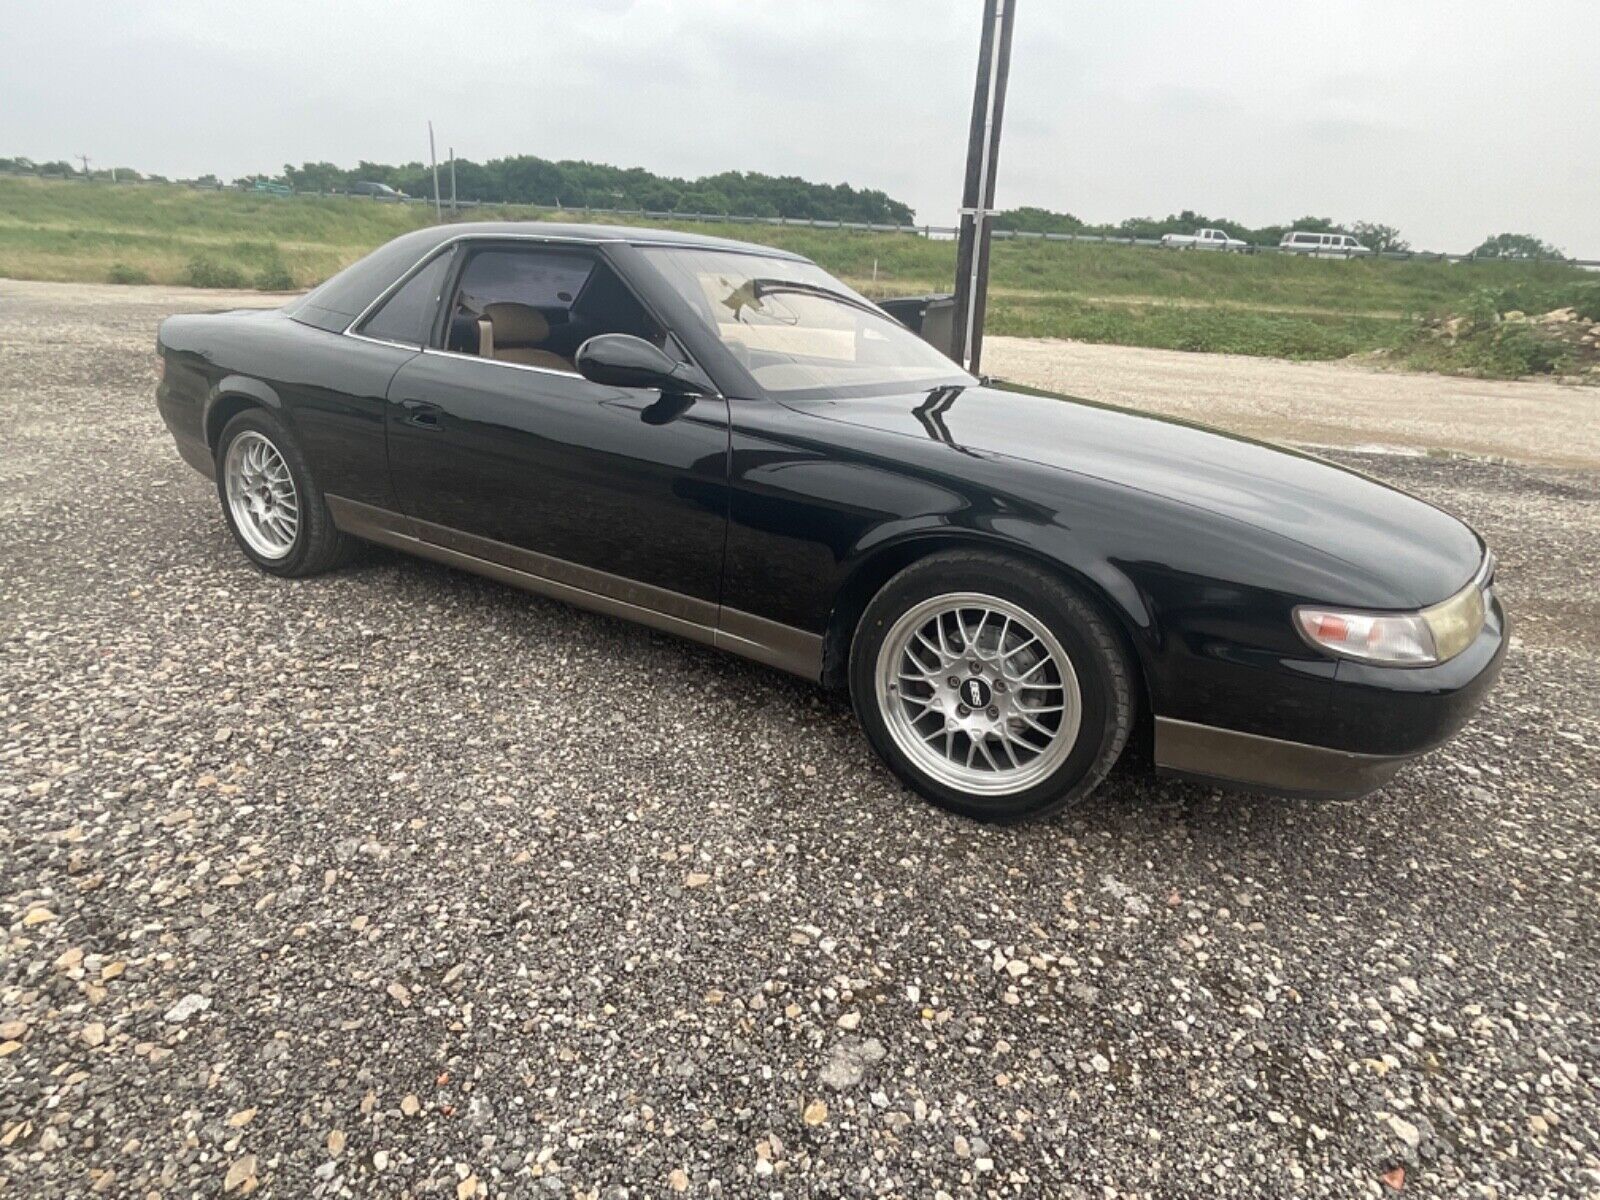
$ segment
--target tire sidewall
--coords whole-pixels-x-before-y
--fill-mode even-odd
[[[1009,569],[1005,560],[966,559],[927,569],[919,562],[888,583],[866,608],[852,643],[849,671],[850,692],[857,716],[875,750],[903,781],[938,805],[980,820],[1003,822],[1026,819],[1072,801],[1092,789],[1105,774],[1108,746],[1119,752],[1127,731],[1116,706],[1127,697],[1126,667],[1108,660],[1103,641],[1092,635],[1091,623],[1105,627],[1105,620],[1071,589],[1030,568]],[[876,682],[878,659],[888,633],[900,615],[919,602],[939,595],[974,591],[1010,601],[1047,625],[1060,643],[1078,679],[1082,711],[1077,739],[1068,755],[1053,773],[1028,789],[1003,796],[979,796],[960,791],[928,776],[903,752],[890,733],[877,701]]]
[[[248,409],[233,417],[224,428],[218,440],[215,456],[216,485],[225,521],[238,547],[259,568],[274,575],[293,576],[302,569],[311,551],[315,531],[314,518],[321,515],[322,497],[314,489],[308,467],[296,441],[283,422],[264,409]],[[290,553],[280,558],[270,559],[258,554],[241,534],[228,499],[225,465],[229,448],[239,435],[247,431],[253,431],[267,438],[277,450],[289,470],[295,489],[301,516]]]

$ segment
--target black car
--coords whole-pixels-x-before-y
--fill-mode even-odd
[[[357,181],[349,186],[349,194],[353,196],[365,196],[383,200],[398,200],[406,198],[406,194],[384,183],[372,181]]]
[[[159,407],[184,459],[216,481],[225,519],[246,556],[269,573],[297,577],[332,568],[362,538],[719,647],[849,692],[869,740],[898,776],[936,803],[979,817],[1007,820],[1041,812],[1087,794],[1141,730],[1161,771],[1306,796],[1364,794],[1464,724],[1495,679],[1508,637],[1487,547],[1467,525],[1424,502],[1311,456],[1107,406],[978,381],[809,260],[769,248],[657,230],[513,223],[442,226],[401,236],[283,309],[172,317],[161,326]]]

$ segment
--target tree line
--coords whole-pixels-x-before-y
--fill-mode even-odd
[[[564,207],[807,219],[914,225],[915,210],[880,190],[814,183],[797,177],[730,171],[691,180],[659,175],[642,168],[624,168],[578,160],[551,161],[526,154],[481,162],[455,160],[456,195],[462,200]],[[1255,245],[1275,245],[1290,231],[1350,234],[1374,251],[1406,251],[1411,245],[1393,225],[1361,221],[1345,224],[1313,215],[1285,224],[1256,227],[1187,210],[1163,218],[1133,217],[1117,223],[1090,224],[1067,212],[1026,206],[1002,211],[993,218],[994,229],[1156,239],[1167,233],[1192,233],[1201,228],[1217,228]],[[351,169],[324,162],[286,165],[280,175],[252,174],[232,181],[247,188],[260,181],[286,184],[298,191],[347,193],[356,182],[381,182],[412,196],[432,196],[433,170],[421,162],[393,165],[362,161]],[[81,171],[70,162],[0,157],[0,173],[167,183],[166,178],[123,167]],[[1561,259],[1561,250],[1530,234],[1502,233],[1487,238],[1470,252],[1479,257]],[[210,187],[225,186],[215,175],[183,182]],[[441,166],[441,186],[448,197],[448,167]]]
[[[606,208],[904,224],[914,220],[913,208],[879,190],[856,188],[848,184],[818,184],[797,177],[730,171],[691,180],[659,175],[642,168],[624,168],[577,160],[551,161],[528,154],[480,162],[455,159],[455,191],[460,200],[582,208]],[[351,169],[324,162],[287,165],[278,180],[300,191],[346,191],[356,182],[381,182],[413,196],[432,196],[432,168],[420,162],[393,165],[362,161]],[[440,164],[441,192],[449,194],[448,164]]]

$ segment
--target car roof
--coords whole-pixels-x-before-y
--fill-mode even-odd
[[[455,222],[432,226],[395,237],[284,308],[287,313],[324,328],[343,328],[415,265],[448,242],[462,239],[535,238],[579,244],[624,244],[681,247],[761,254],[800,262],[809,261],[798,255],[768,246],[665,229],[634,228],[625,226],[537,221]]]
[[[591,223],[563,223],[543,221],[456,222],[432,227],[426,231],[434,236],[433,244],[437,245],[461,237],[495,237],[499,236],[536,237],[594,244],[614,243],[680,246],[761,254],[806,262],[802,256],[769,246],[736,240],[674,230]]]

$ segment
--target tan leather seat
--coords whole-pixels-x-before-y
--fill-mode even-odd
[[[541,347],[549,335],[549,324],[541,313],[530,307],[512,302],[497,302],[486,305],[479,320],[479,356],[501,361],[571,372],[574,368],[570,361]]]

